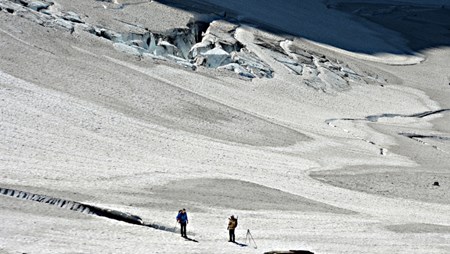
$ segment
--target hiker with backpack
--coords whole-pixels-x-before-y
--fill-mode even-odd
[[[228,226],[227,228],[229,232],[229,242],[235,242],[235,230],[238,224],[238,219],[233,216],[235,215],[232,215],[229,219]]]
[[[181,228],[181,236],[187,238],[186,227],[188,223],[188,215],[187,217],[186,209],[182,208],[184,209],[180,210],[176,218],[177,222],[180,224]]]

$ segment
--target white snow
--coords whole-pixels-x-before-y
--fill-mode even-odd
[[[423,60],[421,56],[409,55],[411,51],[407,46],[405,40],[398,34],[380,26],[375,29],[369,27],[346,14],[328,9],[322,1],[310,0],[296,1],[298,0],[285,0],[281,6],[277,1],[268,0],[252,1],[228,0],[230,1],[210,0],[205,1],[231,10],[239,15],[241,21],[257,21],[258,25],[262,27],[267,26],[271,28],[300,36],[310,41],[322,46],[345,53],[350,53],[352,56],[373,61],[379,61],[392,64],[408,64],[417,63]],[[393,54],[375,54],[384,52],[396,52]]]
[[[218,47],[214,47],[216,48],[207,51],[201,54],[203,56],[206,58],[206,66],[212,68],[216,68],[222,65],[228,64],[230,56],[230,54],[222,49]]]
[[[341,1],[270,1],[204,0],[204,10],[216,13],[226,10],[226,16],[252,24],[234,24],[215,20],[211,34],[195,45],[180,40],[174,45],[167,40],[156,40],[152,32],[126,25],[152,20],[139,27],[166,28],[159,31],[180,27],[192,15],[186,10],[201,1],[185,1],[177,8],[155,2],[119,1],[112,3],[55,0],[61,13],[69,12],[114,38],[107,40],[82,29],[70,32],[60,27],[74,25],[69,20],[57,27],[38,22],[44,13],[29,18],[9,12],[12,1],[0,0],[0,187],[21,190],[84,203],[137,215],[145,222],[170,228],[176,227],[175,216],[179,209],[186,208],[189,216],[188,235],[199,242],[185,240],[175,233],[70,211],[46,204],[0,195],[0,253],[263,253],[268,251],[304,249],[317,253],[450,253],[450,233],[449,110],[423,117],[413,117],[419,113],[450,108],[448,62],[450,51],[445,45],[412,53],[401,34],[327,6]],[[233,214],[238,216],[237,241],[245,247],[227,242],[227,218]],[[220,40],[244,45],[239,51],[230,52],[221,46]],[[220,69],[198,68],[187,60],[187,56],[206,61],[207,66]],[[411,139],[400,133],[432,135],[442,139]],[[255,242],[246,241],[247,229],[251,232]],[[411,4],[424,5],[423,1],[404,0]],[[444,1],[429,1],[431,8]],[[435,181],[440,181],[440,187],[432,186]]]

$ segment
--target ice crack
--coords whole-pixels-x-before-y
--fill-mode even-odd
[[[168,227],[157,223],[146,223],[138,216],[129,213],[111,209],[103,208],[75,201],[38,194],[31,193],[29,192],[0,187],[0,194],[7,196],[24,200],[28,200],[37,202],[44,203],[77,212],[83,213],[83,214],[99,216],[124,222],[132,224],[144,226],[166,231],[172,232],[176,232],[176,229],[172,227]]]

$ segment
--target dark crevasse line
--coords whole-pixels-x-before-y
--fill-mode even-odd
[[[441,110],[429,111],[428,111],[420,113],[414,114],[407,116],[408,117],[423,118],[430,115],[441,113],[445,112],[450,111],[450,109],[439,109]]]
[[[399,135],[407,137],[413,139],[432,139],[444,141],[450,141],[450,137],[445,137],[434,135],[426,135],[411,133],[399,133]]]
[[[427,111],[408,115],[402,114],[386,113],[378,115],[371,115],[364,118],[336,118],[324,120],[326,124],[332,127],[338,127],[332,123],[338,121],[361,121],[378,122],[380,118],[392,118],[396,117],[411,118],[422,118],[436,114],[450,112],[450,109],[442,109],[431,111]],[[438,140],[445,141],[450,140],[450,138],[433,135],[425,135],[406,133],[399,133],[399,135],[407,137],[415,140],[423,138],[433,139]],[[358,138],[373,145],[377,145],[375,142],[359,137]],[[385,154],[386,150],[385,148],[380,148],[380,154],[383,155]],[[434,145],[433,147],[441,151],[445,152]],[[350,132],[345,130],[343,131]],[[427,143],[421,142],[425,144]]]
[[[436,114],[448,112],[450,112],[450,109],[438,109],[440,110],[428,111],[407,115],[403,114],[386,113],[378,115],[370,115],[364,118],[334,118],[325,120],[325,124],[332,125],[332,122],[337,121],[364,121],[377,122],[381,118],[392,118],[396,117],[411,118],[422,118]]]
[[[396,117],[413,118],[423,118],[432,115],[442,113],[449,111],[450,111],[450,109],[438,109],[440,110],[429,111],[413,114],[408,115],[400,114],[387,113],[379,115],[375,115],[367,116],[365,119],[371,122],[376,122],[381,118],[392,118]]]
[[[442,142],[443,141],[450,141],[450,137],[446,137],[434,135],[426,135],[411,133],[399,133],[397,134],[411,139],[425,145],[428,145],[441,152],[448,154],[450,154],[449,152],[443,149],[442,149],[436,145],[431,144],[424,141],[424,139],[429,139]]]
[[[366,119],[358,118],[331,118],[333,119],[329,119],[325,120],[325,123],[331,126],[332,124],[332,122],[337,121],[359,121],[364,120]]]
[[[119,211],[110,209],[103,208],[74,201],[52,197],[45,195],[32,193],[23,191],[0,187],[0,194],[3,195],[24,200],[28,200],[47,204],[57,206],[61,208],[70,210],[82,213],[89,215],[94,215],[116,220],[132,224],[144,226],[166,231],[172,232],[176,232],[176,229],[157,224],[151,223],[144,223],[142,219],[138,216],[124,212]]]

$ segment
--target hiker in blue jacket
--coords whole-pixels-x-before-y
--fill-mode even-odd
[[[188,223],[188,217],[186,211],[186,209],[182,208],[184,209],[180,210],[176,218],[178,223],[180,223],[181,229],[181,236],[187,238],[186,230],[186,226]]]

